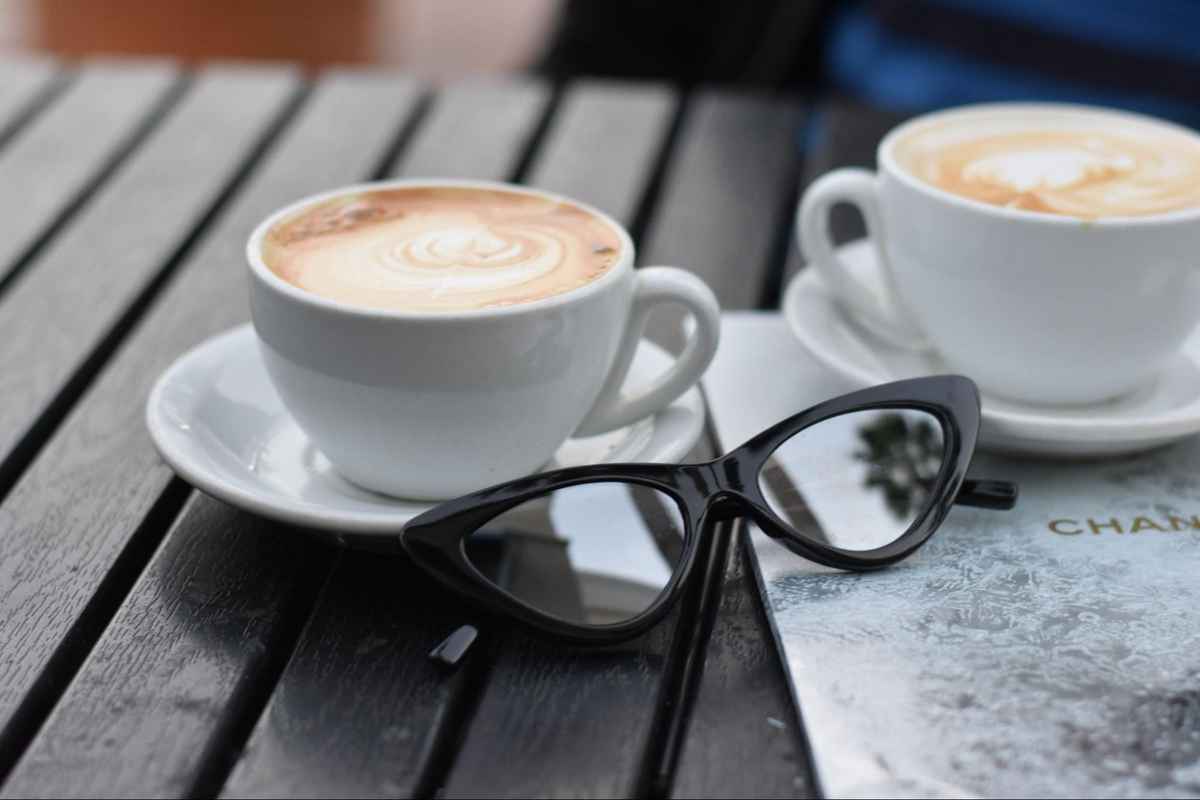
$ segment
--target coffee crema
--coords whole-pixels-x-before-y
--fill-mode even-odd
[[[262,257],[268,268],[285,281],[319,296],[353,305],[401,311],[457,311],[507,306],[545,299],[584,286],[605,274],[617,261],[624,243],[614,228],[602,218],[572,203],[520,192],[484,187],[392,187],[346,194],[311,205],[272,226],[263,238]]]
[[[1200,206],[1200,138],[1170,126],[1121,115],[1082,111],[1012,112],[966,113],[919,128],[898,140],[894,151],[900,165],[919,179],[945,191],[980,202],[1015,209],[1089,219],[1160,214]]]

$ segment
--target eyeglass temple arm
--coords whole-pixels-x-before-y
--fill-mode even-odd
[[[1015,506],[1018,496],[1018,489],[1017,484],[1008,481],[990,480],[969,480],[964,480],[954,502],[959,505],[998,510],[1009,510]]]

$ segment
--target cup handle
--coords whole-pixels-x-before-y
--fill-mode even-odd
[[[913,349],[927,349],[928,343],[919,327],[897,297],[885,245],[885,233],[879,207],[875,173],[865,169],[845,168],[825,174],[806,190],[797,215],[797,228],[803,255],[842,303],[873,330],[895,344]],[[852,274],[840,257],[829,235],[828,219],[831,207],[840,201],[855,205],[863,215],[883,278],[885,297],[880,296]]]
[[[631,311],[612,367],[597,399],[588,415],[576,431],[577,436],[595,435],[628,425],[657,411],[673,402],[698,381],[716,354],[720,328],[720,308],[714,293],[703,281],[691,273],[677,268],[658,266],[641,268],[635,272],[636,284]],[[674,364],[635,396],[627,396],[622,389],[638,346],[641,342],[648,317],[654,307],[669,303],[681,304],[694,316],[695,324],[682,352]]]

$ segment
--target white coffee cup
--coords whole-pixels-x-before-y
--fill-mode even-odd
[[[452,180],[405,180],[353,186],[307,198],[277,212],[260,224],[248,241],[253,322],[272,383],[295,420],[339,472],[355,484],[386,494],[415,499],[444,499],[537,471],[571,435],[593,435],[628,425],[667,406],[697,382],[715,354],[719,333],[719,305],[711,290],[694,274],[671,267],[633,268],[635,249],[627,232],[606,214],[572,200],[611,225],[623,244],[615,263],[599,278],[563,294],[510,306],[451,312],[410,312],[352,307],[309,292],[284,281],[267,267],[261,255],[262,238],[278,221],[311,204],[343,194],[405,186],[498,189],[564,201],[553,194],[505,184]],[[621,388],[653,307],[669,303],[681,304],[696,320],[689,340],[677,361],[651,384],[626,397]]]
[[[1117,131],[1133,126],[1148,126],[1195,138],[1194,132],[1140,115],[1070,104],[1000,104],[970,106],[921,116],[890,131],[877,149],[878,172],[841,168],[818,179],[804,194],[796,222],[805,257],[855,317],[891,342],[935,349],[950,369],[970,376],[988,393],[1036,403],[1087,404],[1120,396],[1152,381],[1200,321],[1200,207],[1148,216],[1104,217],[1088,220],[990,205],[939,189],[910,174],[896,159],[896,143],[931,126],[974,116],[979,122],[1053,115],[1057,124],[1070,125],[1072,118],[1112,126]],[[859,207],[876,250],[882,290],[873,290],[846,269],[829,237],[827,221],[830,208],[841,201]]]

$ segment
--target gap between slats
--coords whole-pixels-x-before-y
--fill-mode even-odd
[[[45,83],[13,116],[6,124],[0,127],[0,148],[4,147],[37,118],[39,114],[59,98],[78,76],[74,71],[61,69]]]
[[[771,247],[771,253],[765,278],[756,308],[763,310],[777,310],[781,302],[791,250],[795,245],[796,240],[793,222],[796,209],[800,199],[801,170],[797,168],[788,180],[790,189],[785,195],[778,213],[777,232]]]
[[[512,168],[509,179],[512,183],[522,183],[531,172],[540,149],[562,104],[567,88],[566,82],[559,81],[553,84],[549,97],[537,122],[533,127],[526,141],[522,146]]]
[[[666,134],[659,150],[655,157],[655,163],[644,191],[629,227],[629,233],[637,248],[641,249],[655,212],[659,206],[663,190],[673,162],[672,156],[676,152],[679,138],[689,111],[691,95],[683,89],[676,87],[677,102]],[[634,266],[643,266],[640,261]]]
[[[780,201],[776,219],[776,234],[771,246],[767,270],[756,308],[764,310],[775,310],[779,308],[785,283],[790,277],[788,270],[790,264],[794,263],[792,249],[797,246],[794,221],[801,195],[802,183],[804,182],[809,143],[814,139],[813,132],[819,123],[818,114],[805,114],[801,136],[797,145],[800,149],[800,156],[796,158],[786,181],[788,187]]]

